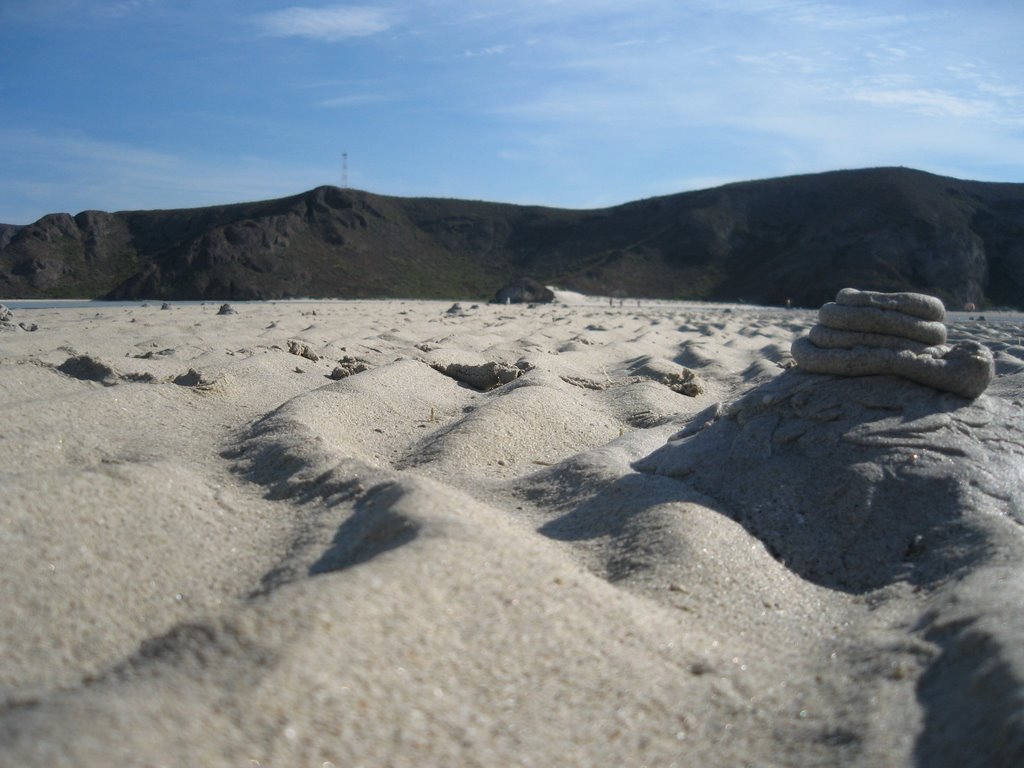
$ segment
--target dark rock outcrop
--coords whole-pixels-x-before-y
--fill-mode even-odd
[[[16,225],[0,224],[0,249],[3,249],[11,240],[14,236],[23,227]]]
[[[0,296],[239,300],[299,297],[359,297],[484,298],[523,273],[543,283],[597,295],[726,300],[818,307],[847,284],[884,292],[911,291],[937,296],[952,310],[969,304],[1024,307],[1024,185],[962,181],[902,168],[884,168],[826,173],[740,183],[586,211],[444,199],[396,198],[328,186],[278,200],[187,210],[52,214],[28,226],[0,228]]]
[[[509,283],[498,290],[495,295],[494,302],[502,304],[511,303],[549,303],[554,300],[555,296],[551,290],[531,278],[523,277]]]

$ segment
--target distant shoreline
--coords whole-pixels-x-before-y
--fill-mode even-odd
[[[328,305],[384,302],[418,304],[445,304],[484,305],[488,303],[461,299],[386,298],[374,299],[329,299],[295,298],[268,300],[166,300],[170,306],[219,306],[225,303],[242,306],[266,305]],[[14,311],[96,308],[97,309],[159,307],[166,301],[159,299],[139,300],[63,299],[0,299],[1,304]],[[645,308],[660,307],[690,307],[695,309],[744,310],[783,310],[778,306],[725,302],[640,298],[640,306]],[[1024,313],[1009,309],[974,312],[947,310],[947,323],[978,322],[1024,322]],[[571,301],[554,301],[552,306],[579,307],[609,307],[620,308],[620,299],[603,296],[589,296],[574,294]],[[622,299],[621,309],[637,309],[637,298]],[[803,308],[793,308],[793,314],[817,311]]]

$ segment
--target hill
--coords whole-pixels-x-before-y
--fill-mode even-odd
[[[584,293],[778,303],[790,298],[796,305],[817,306],[847,285],[876,290],[918,290],[940,296],[949,306],[997,304],[1024,308],[1024,185],[963,181],[898,167],[824,173],[747,182],[644,200],[600,210],[569,210],[461,200],[391,197],[327,186],[278,200],[184,210],[57,213],[24,227],[0,227],[0,296],[180,299],[268,299],[294,297],[489,298],[506,281],[524,275]]]

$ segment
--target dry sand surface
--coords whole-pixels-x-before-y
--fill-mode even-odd
[[[3,766],[225,766],[274,768],[384,766],[1024,766],[1024,418],[1024,324],[1017,318],[947,318],[952,339],[978,339],[995,352],[998,378],[975,402],[889,377],[835,378],[791,369],[790,342],[814,323],[814,312],[673,303],[611,305],[576,301],[537,307],[387,301],[236,304],[236,314],[219,315],[215,305],[22,309],[0,334],[0,760]]]

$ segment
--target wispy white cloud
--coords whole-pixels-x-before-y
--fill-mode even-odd
[[[463,55],[467,58],[471,58],[500,55],[508,51],[511,46],[506,44],[499,44],[475,50],[465,50]]]
[[[925,14],[878,13],[850,3],[845,4],[807,0],[695,0],[694,4],[716,13],[727,13],[768,18],[791,24],[797,24],[829,31],[861,32],[900,25],[926,18]]]
[[[899,26],[925,19],[925,15],[884,14],[870,13],[849,7],[829,4],[808,4],[805,8],[791,11],[787,16],[790,21],[822,30],[848,32],[861,32]]]
[[[269,36],[289,37],[293,36],[332,41],[369,36],[386,31],[394,26],[396,18],[393,12],[385,8],[370,6],[348,6],[337,5],[318,8],[296,6],[256,16],[254,22]]]
[[[123,1],[102,4],[98,6],[95,11],[98,15],[114,18],[121,18],[152,4],[159,0],[121,0]]]
[[[1000,73],[993,71],[988,67],[968,61],[963,61],[947,65],[946,70],[964,89],[974,92],[978,99],[992,101],[996,118],[1019,124],[1024,117],[1024,89],[1016,81],[1008,82]]]
[[[45,158],[48,163],[100,165],[110,163],[125,168],[166,170],[174,167],[177,159],[174,155],[121,143],[95,139],[81,134],[68,134],[60,135],[44,132],[24,130],[0,131],[0,155],[15,156],[27,153],[37,158]]]
[[[534,89],[499,94],[503,101],[492,106],[495,114],[550,137],[562,154],[519,142],[507,142],[500,157],[512,161],[536,161],[536,157],[563,157],[584,143],[590,152],[619,146],[622,153],[665,158],[647,170],[648,189],[696,188],[746,177],[875,165],[908,165],[936,170],[971,166],[1006,167],[1007,158],[1018,156],[1024,142],[1015,126],[1024,125],[1024,110],[1011,80],[994,76],[1006,68],[967,67],[955,77],[945,67],[965,61],[964,46],[950,46],[948,18],[917,25],[917,16],[872,14],[857,7],[791,0],[709,0],[702,16],[687,17],[696,27],[659,25],[676,39],[639,46],[615,46],[624,37],[592,27],[588,34],[558,39],[561,48],[552,54],[550,37],[545,40],[548,66],[560,72]],[[729,13],[745,13],[758,21],[758,34],[738,33]],[[679,35],[679,29],[692,29],[690,37]]]
[[[79,8],[79,0],[36,0],[32,2],[8,2],[0,3],[0,23],[45,23],[52,19],[65,17],[78,12]]]
[[[978,90],[984,93],[990,94],[1001,99],[1014,100],[1018,102],[1024,99],[1024,88],[1017,86],[996,82],[981,82],[977,84]],[[1019,109],[1024,109],[1024,104],[1019,104]]]
[[[907,89],[887,89],[857,88],[849,92],[850,98],[877,106],[913,111],[932,116],[967,118],[976,118],[994,115],[996,110],[991,102],[963,97],[936,89],[921,88]]]
[[[924,35],[918,23],[927,20],[913,8],[907,13],[882,14],[856,5],[794,0],[694,0],[715,21],[692,48],[684,37],[642,46],[617,46],[613,35],[594,30],[590,39],[574,38],[547,61],[553,67],[571,73],[571,77],[554,76],[534,92],[522,90],[494,108],[495,113],[541,124],[548,122],[594,127],[614,124],[626,130],[640,126],[650,133],[691,125],[745,125],[755,130],[754,120],[763,121],[771,133],[779,115],[842,115],[854,108],[877,120],[880,108],[898,114],[1015,123],[1021,118],[1020,98],[1012,84],[968,70],[973,83],[952,83],[943,65],[957,61],[958,53],[942,48],[933,23]],[[734,36],[720,21],[729,14],[744,14],[766,19],[767,26],[763,34]],[[943,18],[940,32],[949,20]]]
[[[340,108],[385,103],[395,101],[400,97],[390,93],[364,93],[362,94],[353,94],[323,99],[316,102],[316,106],[331,108]]]
[[[811,74],[820,73],[824,68],[823,62],[819,59],[786,51],[771,51],[766,53],[753,55],[740,53],[735,56],[735,61],[743,65],[749,66],[756,72],[763,74],[784,75],[791,78],[795,74]]]
[[[472,3],[467,3],[462,0],[441,0],[436,5],[447,6],[442,24],[460,26],[501,25],[505,27],[527,27],[539,24],[565,23],[612,14],[623,16],[624,7],[621,0],[519,0],[512,4],[504,0],[476,0]],[[661,4],[664,0],[635,0],[626,10],[630,13],[648,13],[652,6]]]
[[[322,168],[311,168],[291,162],[278,162],[265,158],[192,155],[159,151],[131,144],[103,140],[88,136],[27,131],[0,131],[0,171],[21,167],[13,183],[0,190],[0,208],[6,223],[27,223],[51,212],[98,209],[110,211],[210,205],[286,195],[332,181]]]
[[[30,23],[48,25],[74,24],[93,19],[118,19],[128,16],[149,6],[160,4],[164,0],[30,0],[21,0],[12,2],[0,2],[0,23]]]

